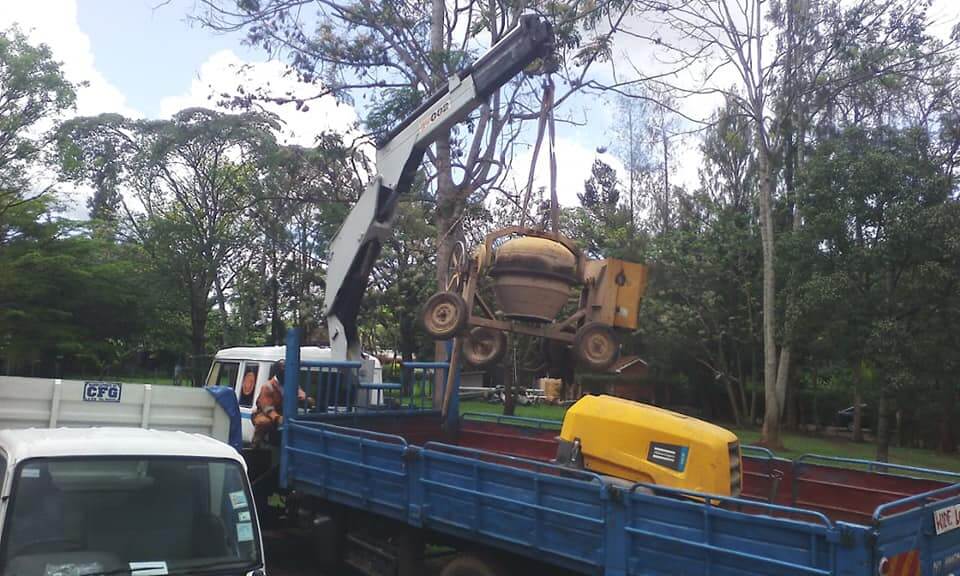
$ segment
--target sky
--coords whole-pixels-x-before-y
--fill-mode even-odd
[[[63,66],[68,79],[85,84],[78,89],[77,116],[113,112],[136,118],[164,118],[187,106],[214,106],[217,100],[209,95],[235,91],[238,84],[248,85],[270,83],[272,88],[309,94],[285,74],[283,62],[270,60],[262,50],[244,45],[241,33],[218,34],[188,20],[197,8],[197,0],[0,0],[0,29],[16,23],[34,43],[47,43]],[[586,123],[581,126],[562,124],[557,125],[558,192],[562,204],[575,205],[593,162],[598,156],[622,173],[622,162],[607,150],[611,149],[615,117],[613,103],[595,98],[577,98],[564,110]],[[316,134],[328,129],[347,131],[358,118],[356,109],[327,98],[311,103],[309,113],[296,112],[291,106],[272,107],[286,125],[281,138],[284,142],[309,145]],[[690,185],[697,183],[698,154],[694,138],[681,145],[674,182]],[[960,0],[935,0],[930,13],[943,37],[960,17]],[[644,62],[650,59],[633,45],[615,47],[621,61]],[[547,155],[543,152],[538,164],[536,186],[548,183]],[[521,150],[514,163],[523,168],[517,179],[524,183],[531,152]],[[82,216],[85,191],[75,191],[73,217]],[[698,102],[689,105],[708,109],[718,103]],[[241,74],[237,67],[248,64]]]

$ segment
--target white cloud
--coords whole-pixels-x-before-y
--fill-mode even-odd
[[[319,87],[299,82],[284,63],[276,60],[250,63],[243,60],[230,50],[222,50],[211,55],[201,66],[187,93],[163,98],[160,103],[161,115],[167,117],[185,108],[196,106],[223,109],[219,103],[221,94],[235,94],[241,85],[248,91],[257,87],[269,87],[272,94],[283,95],[289,93],[296,97],[304,98],[316,94]],[[353,107],[336,101],[331,95],[307,102],[308,110],[299,112],[292,104],[264,103],[264,109],[277,115],[284,124],[281,136],[285,143],[309,146],[314,144],[316,136],[327,129],[350,134],[357,120],[357,114]]]
[[[78,86],[76,115],[93,115],[106,112],[114,112],[138,118],[140,113],[129,106],[123,93],[114,86],[96,69],[93,51],[89,38],[79,27],[77,16],[77,5],[75,0],[6,0],[0,13],[0,28],[4,29],[16,23],[33,43],[44,43],[50,47],[55,59],[62,62],[63,71],[68,80],[75,83],[87,82],[87,86]]]
[[[140,117],[140,113],[128,105],[124,94],[107,80],[96,68],[94,55],[89,37],[79,28],[76,0],[7,0],[0,11],[0,29],[6,29],[16,24],[32,43],[49,45],[55,59],[62,63],[62,69],[66,78],[76,85],[76,109],[67,114],[84,116],[110,112],[119,113],[129,117]],[[63,216],[67,218],[82,219],[87,217],[86,201],[92,194],[91,187],[60,184],[56,187],[62,192]],[[36,174],[34,181],[39,190],[55,182],[55,177],[47,171],[41,171]]]

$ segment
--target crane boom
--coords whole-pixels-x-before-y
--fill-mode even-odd
[[[408,191],[427,148],[484,102],[496,91],[530,64],[553,50],[553,35],[550,22],[536,15],[523,15],[516,26],[471,66],[449,78],[447,84],[433,94],[387,135],[376,150],[376,173],[342,224],[333,241],[327,273],[323,312],[327,321],[333,360],[359,360],[361,356],[356,319],[371,271],[379,254],[382,243],[390,233],[396,204],[399,197]]]

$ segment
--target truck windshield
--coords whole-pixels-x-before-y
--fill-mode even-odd
[[[259,536],[253,504],[242,467],[234,461],[191,458],[111,458],[88,459],[31,459],[17,466],[2,538],[0,573],[6,576],[27,576],[57,574],[86,575],[148,570],[152,574],[191,573],[191,568],[205,571],[221,566],[239,574],[262,567]]]

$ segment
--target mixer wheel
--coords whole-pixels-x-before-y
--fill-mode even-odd
[[[501,330],[478,326],[471,328],[463,340],[462,351],[465,360],[472,366],[480,368],[494,364],[502,358],[506,350],[507,344],[507,337]]]
[[[594,371],[603,371],[610,367],[617,359],[619,355],[619,347],[616,336],[610,326],[597,322],[588,322],[576,331],[573,348],[577,359],[586,367]]]
[[[442,291],[433,295],[427,302],[423,309],[421,316],[422,323],[427,333],[435,340],[444,340],[452,338],[462,331],[466,324],[468,315],[468,310],[464,299],[457,293],[446,291]]]

